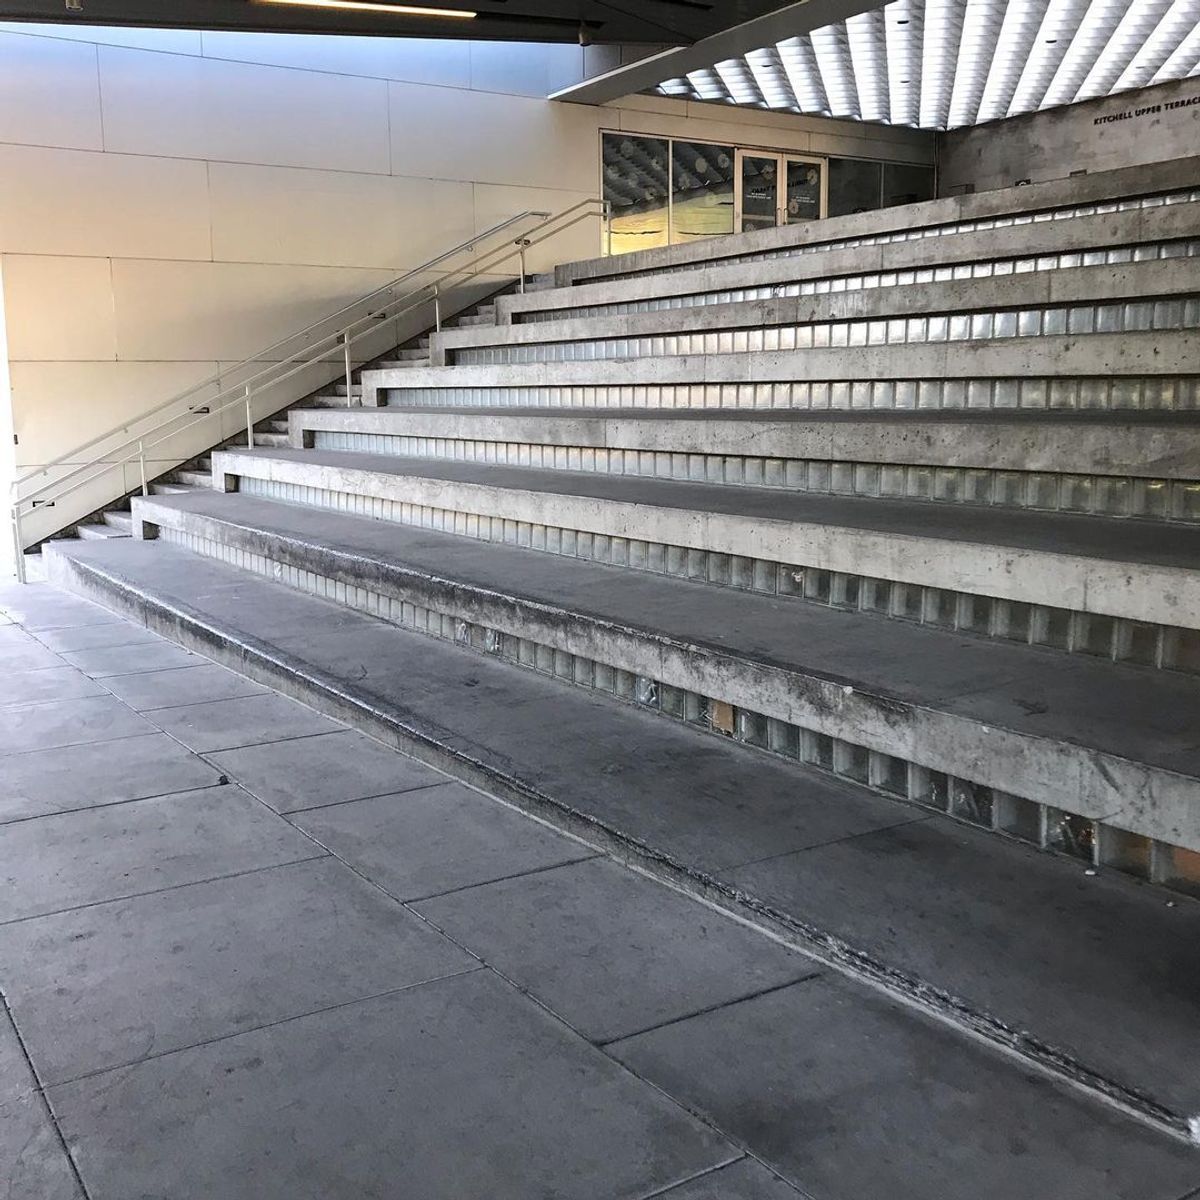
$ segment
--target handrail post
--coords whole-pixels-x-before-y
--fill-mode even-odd
[[[353,403],[352,388],[352,370],[349,329],[345,329],[342,334],[346,391],[346,406],[351,408]]]
[[[519,290],[520,294],[524,295],[526,288],[526,248],[528,244],[528,240],[523,237],[518,239],[520,271]]]
[[[434,284],[433,293],[433,297],[435,321],[435,332],[441,333],[441,314],[440,291],[438,286]]]
[[[247,444],[249,449],[254,449],[254,439],[251,400],[252,390],[251,385],[247,384],[245,388],[245,411],[247,427]]]
[[[27,583],[23,541],[21,533],[20,510],[20,500],[14,500],[11,507],[12,530],[14,542],[15,558],[15,570],[17,581],[22,584]]]
[[[144,447],[144,439],[138,441],[138,453],[141,482],[141,491],[143,498],[149,495],[148,488]]]

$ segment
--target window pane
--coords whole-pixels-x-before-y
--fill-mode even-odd
[[[746,231],[773,227],[778,224],[779,191],[778,160],[775,156],[757,156],[745,154],[742,158],[742,230]]]
[[[663,139],[636,137],[620,134],[604,134],[603,139],[604,198],[612,205],[610,227],[611,252],[616,254],[668,245],[667,213],[668,173],[667,142]]]
[[[786,208],[788,224],[820,218],[821,188],[821,164],[788,159],[786,163]]]
[[[862,160],[830,158],[828,166],[829,171],[828,194],[828,216],[832,217],[871,210],[880,207],[882,172],[882,164]]]
[[[680,243],[733,232],[734,212],[734,152],[732,148],[701,143],[673,141],[671,145],[673,165],[672,181],[673,199],[671,218],[671,243]]]
[[[933,199],[933,168],[927,167],[889,163],[884,166],[884,206],[893,206]]]

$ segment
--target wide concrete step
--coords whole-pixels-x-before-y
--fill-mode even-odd
[[[892,497],[1198,521],[1200,512],[1200,413],[1188,414],[1024,411],[908,412],[742,412],[722,417],[705,410],[561,410],[391,406],[351,412],[296,412],[292,418],[291,445],[328,449],[750,486],[782,487],[811,492]]]
[[[1164,633],[1163,626],[1200,629],[1200,529],[1189,525],[893,500],[810,495],[778,490],[528,469],[345,452],[289,450],[214,454],[216,476],[241,491],[502,540],[554,548],[561,552],[771,591],[787,589],[816,599],[996,632],[1003,624],[993,600],[1004,601],[1014,636],[1053,644],[1074,645],[1054,632],[1067,618],[1054,615],[1041,635],[1032,633],[1030,605],[1095,615],[1096,651],[1127,657],[1112,647],[1135,634],[1132,625],[1120,636],[1104,617],[1135,622],[1156,649],[1149,659],[1183,665],[1190,661],[1192,636]],[[1182,650],[1161,659],[1164,638]],[[835,599],[834,574],[847,590],[843,600]],[[976,610],[964,596],[988,597]],[[1089,644],[1090,635],[1078,634],[1080,650]]]
[[[103,515],[104,523],[121,533],[129,535],[133,532],[132,515],[127,511],[106,511]]]
[[[76,527],[77,536],[82,539],[103,541],[115,538],[129,537],[131,531],[122,530],[106,522],[104,523],[92,523],[82,524]]]
[[[675,406],[858,407],[1133,407],[1156,408],[1195,407],[1200,401],[1195,363],[1200,360],[1200,334],[1191,329],[1165,332],[1101,333],[907,344],[706,353],[665,353],[629,357],[541,362],[535,374],[520,362],[365,370],[366,405],[399,398],[403,392],[432,390],[468,398],[516,390],[524,404],[604,405],[611,396],[629,394],[624,402]]]
[[[934,1012],[1179,1131],[1200,1108],[1200,1029],[1195,1020],[1195,942],[1200,933],[1200,905],[1104,871],[1094,877],[1072,864],[833,777],[562,683],[441,640],[410,632],[163,543],[127,540],[105,545],[64,544],[49,551],[53,578],[220,660],[625,854],[633,861]]]
[[[593,680],[597,665],[630,676],[631,698],[661,709],[666,695],[681,718],[730,709],[729,733],[795,746],[794,756],[823,736],[857,748],[861,783],[876,779],[918,802],[946,805],[946,789],[929,785],[930,771],[964,780],[963,815],[989,828],[1020,829],[1037,841],[1046,825],[1038,805],[1101,822],[1125,861],[1127,834],[1168,842],[1186,830],[1188,848],[1200,851],[1200,750],[1194,746],[1192,712],[1200,699],[1200,681],[1179,674],[1106,664],[1080,656],[1069,660],[1022,645],[968,638],[952,632],[640,573],[424,530],[392,528],[356,517],[214,492],[176,500],[134,500],[136,518],[160,536],[240,564],[253,555],[257,568],[314,591],[333,583],[344,600],[390,614],[402,602],[401,620],[427,629],[430,613],[452,621],[456,639],[543,669],[558,653],[583,659]],[[796,730],[767,735],[770,721]],[[888,759],[873,768],[871,753]]]
[[[717,304],[693,308],[446,331],[432,338],[432,362],[462,365],[575,361],[688,354],[730,354],[875,346],[917,346],[998,341],[1026,344],[1068,334],[1084,339],[1097,334],[1175,331],[1200,327],[1200,258],[1104,267],[1086,267],[997,278]]]
[[[284,430],[255,431],[254,438],[255,446],[274,447],[285,447],[289,445],[289,437],[285,426]]]
[[[186,494],[200,490],[200,485],[196,485],[163,481],[149,484],[149,494],[158,496]]]
[[[499,324],[605,316],[753,300],[912,285],[1191,256],[1200,253],[1200,204],[1186,204],[1164,209],[1128,211],[961,233],[888,245],[861,245],[763,261],[706,264],[695,270],[667,272],[498,298],[496,319]]]
[[[168,482],[200,487],[211,487],[212,481],[211,471],[179,469],[172,473]],[[271,436],[255,434],[256,445],[261,438]],[[286,444],[286,438],[284,438],[284,444]]]
[[[929,244],[931,239],[1012,226],[1029,228],[1045,222],[1072,221],[1101,214],[1164,209],[1200,201],[1197,158],[1185,157],[1147,167],[1126,168],[1017,188],[1008,188],[768,229],[729,237],[713,238],[682,245],[585,260],[556,267],[556,283],[562,287],[602,280],[625,279],[701,268],[719,262],[757,262],[866,245],[897,246],[914,240]]]

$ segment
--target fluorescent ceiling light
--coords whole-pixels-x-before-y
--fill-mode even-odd
[[[666,82],[656,89],[663,94],[773,110],[871,121],[929,129],[957,128],[1121,92],[1130,88],[1200,75],[1200,0],[894,0],[880,7]]]
[[[367,0],[259,0],[259,2],[292,6],[385,13],[411,16],[440,17],[464,19],[474,19],[478,14],[473,11],[416,6],[400,4],[372,3]]]

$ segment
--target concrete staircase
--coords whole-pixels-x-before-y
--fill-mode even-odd
[[[1200,603],[1200,160],[1193,159],[563,266],[550,285],[506,296],[362,375],[360,406],[297,406],[242,446],[227,446],[133,502],[132,516],[48,549],[50,576],[608,846],[665,876],[1169,1129],[1186,1134],[1200,1110],[1194,938],[1200,930]]]

